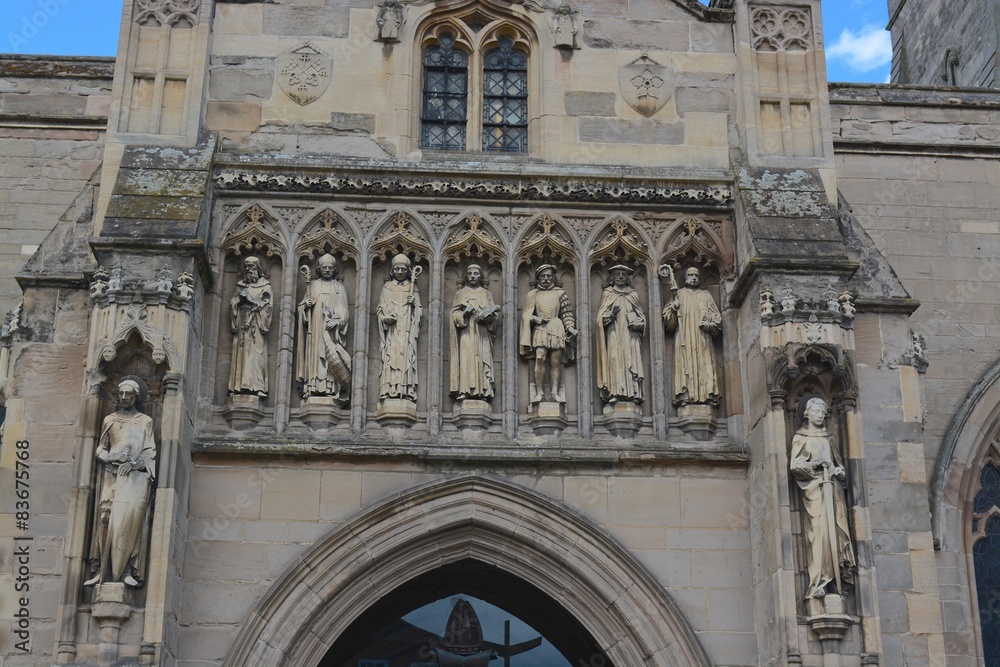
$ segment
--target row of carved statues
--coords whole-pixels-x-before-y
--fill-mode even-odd
[[[351,314],[345,287],[337,277],[337,259],[326,253],[316,263],[315,273],[305,265],[301,270],[306,286],[297,310],[295,374],[303,399],[320,396],[342,397],[351,390],[352,358],[345,345]],[[683,272],[684,287],[678,287],[670,266],[663,266],[660,274],[669,279],[671,297],[661,313],[667,330],[674,336],[673,404],[717,405],[721,397],[712,337],[720,333],[723,319],[712,295],[701,287],[699,269],[692,267]],[[578,322],[568,293],[558,284],[556,266],[544,263],[534,269],[534,282],[524,301],[519,334],[519,352],[531,365],[529,394],[531,403],[566,403],[562,368],[572,360]],[[597,312],[596,359],[597,384],[604,404],[624,402],[639,404],[645,399],[641,340],[647,330],[647,316],[631,283],[633,269],[623,263],[611,267]],[[503,313],[484,284],[483,267],[469,263],[451,306],[449,332],[452,361],[448,390],[455,401],[493,401],[496,384],[493,338]],[[415,284],[421,270],[405,253],[392,258],[389,276],[382,288],[375,311],[380,337],[379,399],[417,401],[417,343],[423,311]],[[273,291],[257,257],[244,258],[243,274],[230,301],[233,349],[229,380],[229,393],[267,396],[267,340],[273,309]]]
[[[89,558],[93,570],[84,586],[120,581],[133,588],[142,584],[148,542],[149,512],[156,467],[156,448],[153,420],[137,409],[144,394],[140,379],[126,379],[118,385],[118,407],[102,424],[95,455],[97,466],[94,521]],[[826,422],[828,405],[822,398],[813,397],[806,402],[802,424],[791,440],[790,473],[800,490],[803,514],[808,582],[804,596],[807,601],[835,593],[841,596],[852,583],[856,564],[845,493],[846,471]],[[401,339],[389,342],[389,333],[384,338],[387,345],[396,346],[404,363],[388,362],[383,371],[393,374],[384,385],[404,396],[413,380],[414,367],[406,361],[413,352],[411,332],[415,329],[420,308],[411,284],[408,264],[400,259],[380,307],[380,320],[390,320]],[[531,342],[538,354],[537,365],[543,367],[546,355],[558,368],[559,352],[573,329],[567,301],[558,288],[540,286],[533,298]],[[452,314],[456,329],[480,328],[468,336],[469,359],[489,359],[487,339],[498,310],[475,280],[475,268],[468,268],[467,294],[457,298]],[[607,296],[606,318],[635,333],[642,326],[623,280],[616,280],[615,295]],[[492,369],[491,361],[460,378],[460,388],[470,393],[489,393]],[[303,302],[306,310],[328,307],[338,297],[334,288],[326,294],[312,290]],[[324,376],[310,379],[322,382],[312,388],[331,391],[343,380]],[[627,356],[630,352],[623,349],[615,353]],[[632,343],[621,341],[624,348]]]

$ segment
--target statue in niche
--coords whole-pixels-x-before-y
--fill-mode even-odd
[[[700,287],[700,272],[696,267],[686,269],[684,276],[685,287],[676,290],[672,281],[673,298],[664,308],[663,317],[667,331],[674,333],[673,386],[673,405],[680,406],[700,404],[718,406],[721,397],[712,338],[721,331],[722,320],[720,312],[711,294]]]
[[[379,30],[378,41],[391,42],[395,42],[399,41],[399,30],[403,22],[403,8],[399,0],[385,0],[382,5],[377,16],[376,21]]]
[[[577,34],[579,31],[577,15],[570,4],[568,2],[564,2],[553,10],[553,14],[551,25],[554,35],[555,47],[563,49],[573,49],[577,48]]]
[[[392,260],[389,278],[383,287],[376,311],[380,332],[382,367],[380,378],[380,399],[401,399],[415,402],[417,397],[417,342],[422,311],[418,293],[415,288],[415,280],[420,271],[420,267],[413,268],[411,260],[405,254],[397,254]]]
[[[598,334],[596,363],[597,369],[597,381],[602,401],[608,404],[614,404],[620,401],[638,404],[643,401],[643,374],[641,348],[641,340],[645,333],[646,321],[636,290],[631,286],[632,268],[625,265],[615,265],[609,271],[609,285],[604,289],[597,315]]]
[[[244,259],[243,278],[237,282],[237,289],[230,302],[231,328],[233,335],[233,346],[229,380],[229,393],[234,394],[255,394],[260,397],[266,397],[268,388],[266,338],[272,317],[272,292],[269,280],[263,275],[259,258],[251,256]]]
[[[452,324],[451,333],[451,366],[450,393],[456,401],[471,399],[492,401],[495,393],[494,363],[492,353],[493,338],[500,308],[494,303],[492,296],[483,284],[482,268],[476,264],[471,264],[467,267],[462,285],[455,294],[454,303],[451,313]]]
[[[822,398],[814,397],[807,401],[804,413],[805,423],[793,435],[790,462],[790,470],[801,492],[805,523],[809,582],[805,599],[822,598],[833,591],[829,590],[830,584],[835,584],[837,594],[843,595],[844,585],[853,582],[853,571],[856,565],[850,533],[844,489],[846,473],[826,425],[827,404]]]
[[[98,467],[96,497],[98,503],[91,547],[91,557],[96,564],[96,574],[83,585],[88,586],[108,582],[122,582],[131,587],[138,587],[142,581],[148,536],[145,529],[151,489],[155,476],[156,445],[154,439],[152,418],[137,409],[143,393],[137,380],[127,379],[118,385],[119,406],[117,411],[105,418],[102,425],[96,453]]]
[[[306,400],[312,396],[328,396],[339,398],[344,390],[350,391],[352,360],[344,345],[350,317],[350,309],[345,288],[337,277],[337,260],[332,254],[324,254],[317,260],[315,281],[307,266],[302,266],[300,270],[306,280],[305,294],[298,306],[298,319],[299,325],[296,343],[296,379],[301,385],[301,397]]]
[[[530,388],[531,403],[538,404],[548,399],[563,405],[566,401],[563,379],[563,364],[572,360],[572,340],[577,334],[575,318],[567,293],[556,282],[556,266],[544,263],[535,270],[536,287],[527,294],[523,310],[520,335],[520,346],[522,354],[532,362]],[[546,374],[549,382],[547,392],[545,383]]]

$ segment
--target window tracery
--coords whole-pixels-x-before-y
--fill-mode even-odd
[[[1000,663],[1000,470],[997,465],[996,451],[982,469],[979,480],[979,490],[973,502],[972,531],[973,535],[972,552],[976,584],[976,595],[978,602],[984,663],[988,667],[997,667]]]
[[[524,32],[502,19],[477,14],[464,17],[438,18],[435,27],[426,33],[419,59],[421,65],[420,138],[421,148],[429,150],[480,150],[492,152],[524,153],[528,151],[529,88],[528,73],[530,41]]]

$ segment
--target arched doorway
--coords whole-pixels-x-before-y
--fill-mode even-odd
[[[369,509],[327,535],[296,561],[257,605],[232,647],[224,665],[231,667],[318,667],[331,649],[365,613],[399,590],[406,594],[408,584],[443,568],[487,565],[500,572],[494,581],[521,582],[537,591],[535,599],[557,600],[562,618],[572,620],[548,629],[540,620],[538,631],[584,636],[616,667],[710,667],[710,663],[692,628],[659,582],[624,547],[580,515],[541,494],[496,478],[472,475],[435,482],[416,488]]]
[[[451,660],[488,663],[491,656],[497,659],[492,665],[563,667],[591,666],[614,667],[588,632],[556,602],[529,584],[491,565],[473,560],[465,560],[441,567],[407,582],[365,611],[334,644],[320,663],[320,667],[356,667],[360,664],[382,664],[388,667],[409,667],[414,664],[439,667]]]

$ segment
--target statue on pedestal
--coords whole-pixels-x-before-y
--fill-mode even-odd
[[[806,541],[809,582],[805,596],[806,600],[825,597],[829,593],[843,596],[844,584],[853,582],[853,571],[856,566],[848,519],[844,488],[846,473],[826,425],[827,404],[822,398],[814,397],[807,401],[804,412],[805,422],[793,436],[790,457],[790,470],[801,492]],[[829,590],[832,583],[837,591]]]
[[[228,387],[230,394],[253,394],[259,397],[266,397],[268,388],[266,336],[269,330],[272,314],[272,292],[270,282],[262,273],[260,261],[257,257],[249,256],[243,262],[244,273],[230,302],[231,328],[233,335],[233,346]]]
[[[151,490],[155,476],[156,446],[153,431],[153,419],[136,409],[142,395],[138,381],[128,379],[121,382],[118,387],[119,409],[104,419],[101,429],[96,454],[97,465],[96,514],[90,553],[92,561],[96,564],[96,574],[85,582],[85,587],[108,582],[121,582],[131,587],[138,587],[142,582],[148,545],[147,518]]]
[[[422,311],[414,280],[419,273],[420,267],[413,268],[410,258],[403,254],[397,254],[392,260],[389,278],[383,287],[376,310],[379,326],[382,362],[379,393],[380,399],[399,399],[415,402],[417,398],[417,342]]]
[[[482,269],[478,264],[470,264],[466,270],[463,283],[455,295],[451,316],[451,361],[450,392],[456,402],[472,399],[491,401],[495,394],[495,382],[493,352],[493,339],[500,308],[494,303],[491,293],[483,286]]]
[[[531,361],[530,402],[536,404],[549,400],[562,404],[566,402],[563,380],[563,364],[573,359],[571,341],[577,334],[575,318],[567,293],[555,282],[556,267],[550,264],[543,264],[535,270],[536,287],[527,294],[523,311],[520,335],[520,347],[522,355]],[[549,383],[547,392],[545,381],[547,374]]]
[[[597,315],[598,330],[596,363],[598,387],[603,403],[614,404],[620,401],[638,404],[643,401],[643,377],[641,340],[645,333],[646,321],[636,290],[629,284],[633,269],[624,265],[615,265],[609,270],[610,284],[604,289]]]
[[[329,254],[324,254],[317,260],[316,279],[312,280],[308,267],[304,266],[300,269],[306,280],[305,294],[298,306],[298,317],[299,325],[296,346],[296,379],[301,385],[302,398],[308,399],[312,396],[327,396],[339,398],[344,390],[350,391],[352,360],[344,345],[350,317],[350,309],[345,288],[337,278],[337,259]]]
[[[663,309],[663,319],[668,332],[674,332],[673,385],[673,405],[680,406],[695,404],[717,406],[721,397],[718,380],[712,337],[721,331],[722,317],[711,294],[700,287],[700,271],[692,266],[684,274],[685,287],[676,290],[672,280],[673,299]]]

